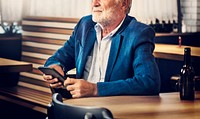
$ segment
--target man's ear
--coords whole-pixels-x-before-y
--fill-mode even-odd
[[[128,0],[123,0],[122,6],[127,6],[128,2]]]
[[[123,0],[122,5],[122,7],[125,11],[128,7],[128,0]]]

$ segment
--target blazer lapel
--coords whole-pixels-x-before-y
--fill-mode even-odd
[[[123,38],[122,36],[124,35],[123,32],[128,25],[131,21],[131,20],[135,19],[134,20],[136,19],[127,15],[122,25],[116,33],[117,34],[113,37],[111,47],[110,54],[107,67],[105,79],[105,82],[109,81],[110,77],[111,74],[117,59],[120,49]]]
[[[107,66],[106,74],[105,78],[105,82],[109,81],[112,70],[115,63],[117,59],[120,48],[120,45],[122,40],[121,35],[118,34],[117,36],[116,34],[115,38],[114,36],[112,40],[110,53]]]
[[[91,51],[94,45],[94,43],[96,39],[96,33],[94,29],[92,27],[89,32],[88,30],[87,36],[86,34],[86,39],[84,40],[82,42],[84,41],[83,46],[82,52],[81,53],[78,57],[78,63],[79,61],[78,65],[79,64],[77,72],[77,78],[81,78],[83,73],[84,68],[87,60],[87,58]]]

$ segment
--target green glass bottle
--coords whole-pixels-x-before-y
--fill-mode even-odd
[[[195,82],[194,78],[195,74],[194,70],[191,64],[191,49],[189,48],[185,48],[184,51],[184,64],[181,70],[180,77],[180,99],[183,100],[194,100],[195,98]]]

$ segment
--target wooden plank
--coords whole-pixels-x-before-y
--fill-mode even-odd
[[[22,56],[21,60],[28,62],[36,63],[40,64],[44,64],[46,60],[46,59],[35,58],[33,57],[26,56]]]
[[[49,87],[47,83],[41,80],[33,79],[35,78],[28,77],[21,75],[20,78],[20,82],[22,82],[30,84],[37,85],[43,87],[45,87],[45,90],[47,87],[49,91]],[[40,88],[39,87],[39,89],[40,89]]]
[[[29,41],[41,43],[45,43],[57,45],[63,45],[66,41],[66,39],[58,39],[46,38],[34,37],[24,36],[22,37],[23,41]]]
[[[199,47],[189,46],[183,46],[179,47],[178,45],[160,44],[155,44],[154,56],[157,58],[161,58],[175,60],[183,61],[184,49],[184,48],[189,47],[191,48],[191,51],[192,61],[196,61],[200,59],[200,49]]]
[[[6,91],[7,94],[14,95],[18,97],[24,97],[24,99],[28,99],[27,98],[31,101],[32,101],[43,104],[43,103],[47,102],[45,101],[46,99],[47,98],[43,95],[45,94],[39,93],[36,91],[31,91],[27,89],[25,90],[20,90],[20,93],[18,92],[19,90],[17,90],[17,93],[15,92],[16,90],[7,89],[9,90],[5,89],[3,90]]]
[[[49,33],[64,34],[70,34],[68,35],[72,34],[73,30],[68,29],[64,28],[66,29],[62,28],[63,29],[59,28],[51,28],[47,27],[43,28],[45,27],[41,27],[27,26],[23,26],[23,30],[26,31],[40,32]]]
[[[74,28],[76,24],[77,23],[72,23],[65,21],[67,22],[60,22],[52,21],[54,22],[50,21],[51,22],[45,21],[31,21],[23,20],[22,23],[23,26],[27,25],[28,26],[33,26],[46,27],[59,28],[70,29],[74,29]]]
[[[154,57],[164,59],[172,60],[183,61],[183,56],[174,54],[167,54],[166,56],[166,53],[161,53],[155,52],[153,53]]]
[[[21,105],[23,106],[31,109],[42,113],[47,114],[47,107],[40,106],[36,105],[33,103],[27,102],[23,100],[17,100],[14,98],[2,95],[0,95],[0,99],[3,100],[16,104]]]
[[[19,86],[21,86],[29,88],[31,87],[31,89],[32,89],[45,92],[46,93],[51,93],[50,89],[48,85],[48,84],[43,82],[43,83],[45,86],[36,85],[28,83],[27,83],[20,81],[19,84]]]
[[[70,35],[65,34],[61,34],[49,33],[33,32],[29,31],[23,31],[23,35],[26,36],[36,37],[47,38],[56,39],[60,39],[63,40],[61,39],[68,40],[70,36]]]
[[[39,70],[35,68],[32,70],[33,73],[43,75],[43,73]]]
[[[189,47],[191,48],[191,55],[193,56],[200,57],[200,49],[199,47],[189,46],[183,46],[183,45],[180,47],[177,45],[161,44],[155,44],[155,48],[154,52],[161,53],[171,54],[182,55],[184,54],[184,48]]]
[[[47,59],[52,55],[43,54],[39,53],[29,52],[22,51],[22,55],[25,56],[36,58]]]
[[[23,46],[22,49],[23,51],[28,52],[40,53],[44,54],[48,54],[52,55],[56,50],[48,49],[40,48],[25,46]]]
[[[25,102],[29,102],[34,103],[39,106],[39,105],[43,107],[47,107],[48,104],[51,100],[51,95],[50,93],[46,93],[44,92],[35,90],[28,88],[20,86],[16,86],[18,87],[8,87],[0,88],[0,92],[2,96],[3,95],[14,98],[14,99],[18,98],[18,100],[24,100]]]
[[[22,42],[22,45],[25,46],[33,47],[46,49],[55,50],[55,51],[62,47],[63,46],[59,45],[45,43],[33,42],[29,41],[26,41]]]
[[[32,69],[32,64],[26,62],[13,60],[4,58],[0,58],[0,72],[3,73],[12,72],[16,72],[31,71]]]
[[[56,17],[50,17],[36,16],[27,16],[23,18],[23,20],[38,21],[49,21],[58,22],[62,22],[77,23],[79,20],[79,18],[70,18]]]
[[[20,75],[24,77],[29,77],[31,81],[32,78],[33,79],[44,82],[42,75],[35,74],[31,72],[21,72]]]

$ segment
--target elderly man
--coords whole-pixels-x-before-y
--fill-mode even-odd
[[[92,96],[100,96],[123,95],[153,95],[159,93],[160,81],[159,72],[152,53],[154,49],[154,40],[155,34],[153,29],[148,26],[137,21],[134,17],[128,16],[131,6],[132,0],[92,0],[92,15],[83,17],[78,23],[74,30],[74,31],[69,40],[51,57],[46,61],[45,66],[50,67],[55,69],[63,75],[68,71],[76,67],[76,78],[67,78],[64,83],[65,87],[71,94],[73,98]],[[63,88],[63,87],[57,78],[53,78],[49,75],[43,75],[44,80],[48,82],[52,88]]]

